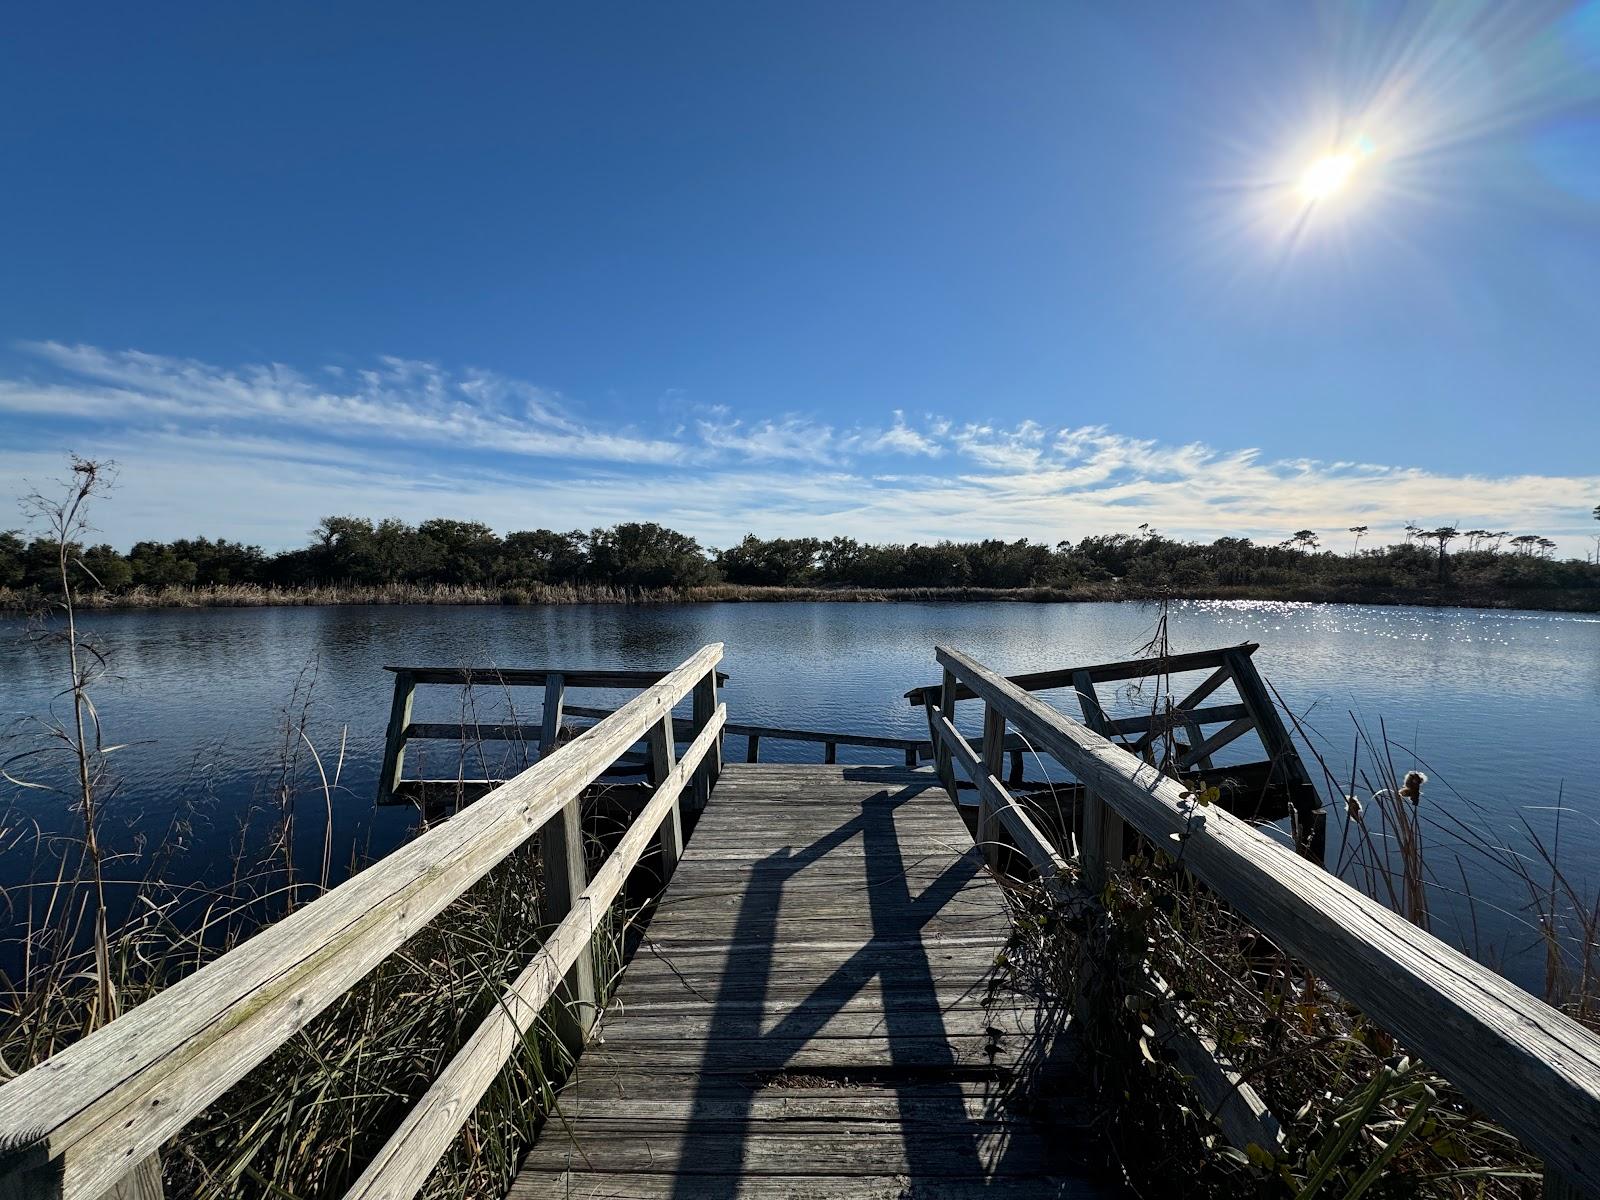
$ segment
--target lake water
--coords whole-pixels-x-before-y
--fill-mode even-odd
[[[90,614],[87,624],[109,652],[110,674],[95,690],[107,741],[127,744],[113,756],[118,784],[110,825],[115,838],[137,826],[158,836],[173,810],[198,801],[210,815],[194,832],[190,870],[222,858],[243,812],[269,788],[290,696],[314,676],[307,733],[331,769],[345,731],[345,760],[335,804],[336,846],[393,847],[409,833],[407,810],[371,808],[392,684],[385,664],[668,668],[708,641],[725,642],[726,700],[733,721],[925,737],[923,715],[901,699],[906,688],[935,680],[934,644],[953,645],[1006,673],[1132,657],[1153,633],[1158,610],[1145,604],[790,604],[658,606],[272,608]],[[1431,773],[1429,802],[1477,806],[1493,835],[1511,842],[1522,820],[1552,838],[1560,803],[1562,857],[1592,885],[1600,846],[1600,618],[1562,614],[1258,603],[1189,602],[1172,606],[1168,634],[1176,652],[1257,640],[1256,662],[1297,714],[1307,714],[1340,778],[1348,774],[1356,714],[1374,733],[1382,719],[1401,771],[1417,756]],[[11,719],[59,711],[60,651],[29,644],[16,622],[0,625],[0,704]],[[1515,964],[1527,939],[1514,912],[1526,898],[1502,883],[1486,881],[1474,892],[1506,913],[1480,915]],[[0,783],[10,804],[53,828],[67,824],[60,799]],[[462,709],[455,689],[423,689],[417,719],[458,720]],[[302,817],[302,858],[322,841],[323,801],[317,794]],[[763,758],[819,758],[821,747],[763,743]],[[1440,934],[1462,918],[1444,893]],[[0,857],[0,882],[14,883],[23,867]],[[13,733],[8,754],[27,748],[27,733]],[[535,718],[539,699],[529,692],[522,717]],[[845,750],[840,760],[886,761]],[[36,767],[26,760],[9,768],[24,777]],[[730,756],[743,755],[742,741],[730,739]]]

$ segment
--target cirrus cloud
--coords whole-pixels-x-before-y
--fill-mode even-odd
[[[1052,541],[1151,524],[1174,536],[1281,538],[1296,528],[1336,531],[1356,523],[1393,537],[1408,521],[1515,529],[1555,537],[1568,554],[1584,550],[1600,476],[1455,475],[1408,466],[1299,460],[1267,462],[1253,449],[1170,444],[1103,425],[961,423],[889,408],[886,421],[840,427],[802,413],[761,416],[689,405],[690,418],[652,428],[595,421],[566,397],[499,373],[399,358],[306,370],[275,363],[220,367],[190,359],[49,342],[27,346],[34,367],[0,379],[0,476],[17,486],[57,474],[66,451],[117,458],[123,465],[119,498],[101,513],[113,541],[207,533],[281,546],[299,544],[320,515],[343,511],[417,519],[443,514],[484,520],[499,528],[591,526],[632,518],[659,520],[720,545],[751,529],[768,535],[843,534],[882,541],[998,536]]]

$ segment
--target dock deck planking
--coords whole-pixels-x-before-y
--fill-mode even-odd
[[[984,872],[980,852],[929,769],[728,763],[615,997],[511,1190],[511,1197],[613,1197],[619,1200],[768,1197],[956,1200],[981,1193],[1089,1198],[1122,1194],[1092,1166],[1097,1140],[1087,1126],[1088,1103],[1046,1124],[1011,1107],[1007,1087],[1038,1041],[1032,1002],[989,987],[1010,927],[1002,893]]]

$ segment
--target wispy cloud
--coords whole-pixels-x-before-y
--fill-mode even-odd
[[[319,516],[332,512],[478,518],[502,528],[592,526],[636,517],[666,521],[717,545],[748,531],[922,540],[991,536],[1052,541],[1150,524],[1176,536],[1281,538],[1296,528],[1333,532],[1358,523],[1392,536],[1409,520],[1509,528],[1557,537],[1567,553],[1584,549],[1600,476],[1466,476],[1366,463],[1267,462],[1254,449],[1169,444],[1103,426],[966,423],[890,410],[887,421],[838,427],[805,414],[756,417],[719,408],[679,409],[661,428],[613,428],[559,395],[499,374],[400,359],[305,372],[275,363],[224,369],[193,360],[47,343],[31,347],[40,369],[0,379],[0,479],[36,481],[56,475],[67,450],[118,458],[124,466],[118,500],[101,512],[107,536],[118,542],[204,532],[280,545],[300,543]],[[954,464],[928,473],[928,459]]]

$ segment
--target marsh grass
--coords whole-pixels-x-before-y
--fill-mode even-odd
[[[1042,1011],[1079,1014],[1078,1028],[1098,1095],[1116,1098],[1103,1120],[1128,1183],[1143,1194],[1168,1196],[1423,1197],[1482,1200],[1541,1195],[1541,1163],[1517,1141],[1321,979],[1274,946],[1183,869],[1181,850],[1133,839],[1128,856],[1098,896],[1066,902],[1026,883],[1013,890],[1015,926],[998,978],[1039,998]],[[1560,853],[1561,822],[1580,818],[1556,805],[1553,833],[1540,833],[1525,815],[1511,838],[1378,726],[1351,717],[1354,732],[1342,776],[1330,764],[1332,742],[1291,713],[1295,729],[1323,776],[1324,791],[1341,798],[1333,816],[1339,835],[1329,868],[1378,901],[1493,967],[1530,950],[1542,957],[1542,998],[1600,1032],[1600,892],[1567,874]],[[1159,1039],[1151,974],[1163,979],[1195,1028],[1208,1035],[1282,1122],[1282,1154],[1228,1146]],[[1485,941],[1479,918],[1489,891],[1523,897],[1497,914],[1521,934],[1500,945]],[[1040,822],[1069,837],[1072,821],[1044,797],[1032,798]],[[1147,651],[1165,651],[1163,621]],[[1154,755],[1158,764],[1176,761],[1169,746]]]
[[[247,584],[193,586],[137,587],[117,592],[93,592],[80,598],[85,609],[149,609],[337,605],[434,605],[653,604],[719,602],[866,602],[957,600],[993,600],[1027,602],[1110,600],[1125,598],[1124,589],[1112,585],[1090,584],[1072,588],[1036,587],[1014,588],[942,587],[893,588],[760,586],[721,583],[679,588],[628,588],[597,584],[460,585],[422,584],[267,586]],[[0,612],[30,611],[40,600],[36,594],[0,588]]]
[[[351,798],[343,787],[344,735],[320,749],[313,738],[317,664],[303,669],[280,712],[276,760],[263,765],[255,800],[242,815],[222,882],[176,883],[211,873],[183,861],[197,822],[209,820],[204,791],[176,811],[153,838],[137,833],[122,846],[108,846],[101,832],[118,789],[91,692],[110,652],[87,642],[72,620],[75,596],[68,563],[61,602],[29,625],[27,636],[63,653],[63,691],[49,714],[22,722],[6,734],[5,777],[22,796],[49,797],[76,814],[77,830],[47,829],[17,797],[0,816],[0,851],[17,883],[0,891],[10,930],[0,949],[10,969],[0,977],[0,1080],[12,1078],[225,953],[334,886],[334,809]],[[206,1199],[317,1197],[342,1193],[482,1020],[543,941],[544,889],[536,839],[531,839],[184,1128],[161,1152],[168,1196]],[[549,1032],[554,1000],[455,1140],[421,1194],[434,1198],[503,1195],[526,1147],[554,1104],[554,1086],[572,1066],[560,1041]],[[651,891],[647,861],[643,880],[605,916],[590,948],[604,1002],[620,969],[631,930]],[[630,808],[596,787],[582,798],[586,853],[595,868],[626,827]],[[320,854],[303,865],[294,853],[320,821]],[[353,874],[369,860],[355,843],[338,851]],[[486,761],[483,744],[463,740],[456,759]],[[514,746],[511,770],[529,764],[528,747]],[[464,724],[478,703],[469,693],[462,698]],[[469,798],[463,790],[441,816],[455,811]],[[419,813],[419,831],[433,818]]]
[[[221,1200],[225,1197],[313,1197],[341,1193],[498,1000],[543,940],[543,883],[535,838],[516,852],[187,1126],[162,1152],[168,1196]],[[124,1011],[241,944],[261,928],[323,893],[329,853],[303,873],[289,853],[285,829],[302,799],[320,816],[332,811],[334,785],[305,755],[294,769],[273,765],[264,790],[278,804],[261,859],[232,869],[225,885],[170,885],[183,871],[168,853],[152,853],[127,905],[113,907],[103,943],[85,933],[86,884],[64,873],[76,850],[13,819],[3,848],[44,866],[36,878],[3,893],[11,910],[33,912],[7,948],[22,970],[0,980],[0,1072],[8,1079],[96,1029],[106,991]],[[540,1122],[551,1110],[554,1086],[571,1066],[559,1040],[548,1033],[551,1009],[495,1083],[422,1193],[437,1198],[502,1194]],[[597,977],[607,994],[622,964],[625,942],[642,905],[620,902],[607,916],[592,947]],[[584,801],[586,852],[597,865],[627,821],[597,788]],[[297,727],[308,692],[286,710],[289,728]]]

